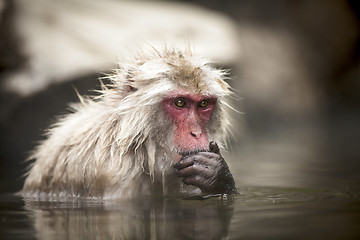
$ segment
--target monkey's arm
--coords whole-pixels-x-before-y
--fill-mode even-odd
[[[201,189],[203,193],[210,194],[236,194],[237,192],[234,180],[232,175],[227,164],[223,158],[220,154],[219,147],[215,142],[209,142],[210,152],[199,152],[184,156],[179,162],[174,165],[174,166],[177,171],[178,176],[182,178],[182,180],[185,184],[197,186]]]

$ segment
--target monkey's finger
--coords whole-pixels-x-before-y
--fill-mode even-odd
[[[211,178],[213,174],[214,171],[206,166],[198,164],[194,164],[194,165],[182,169],[177,172],[177,175],[180,177],[198,176],[202,176],[207,178]]]
[[[213,169],[219,164],[219,159],[222,159],[219,155],[211,152],[200,152],[195,154],[184,157],[176,164],[175,168],[179,170],[195,164],[203,165]]]
[[[194,160],[195,159],[191,158],[185,157],[187,158],[181,158],[183,159],[178,162],[174,164],[174,168],[178,170],[180,170],[187,167],[192,166],[194,164]]]
[[[194,158],[194,162],[198,163],[199,164],[205,165],[211,168],[214,168],[220,164],[223,160],[223,158],[218,154],[211,152],[200,152],[195,155],[188,158]]]
[[[201,176],[192,176],[194,177],[184,178],[183,177],[183,182],[188,185],[192,185],[200,188],[201,189],[205,188],[204,187],[209,185],[208,181],[209,180]]]
[[[209,144],[209,148],[210,152],[212,152],[220,155],[220,150],[218,145],[215,141],[211,141]]]
[[[183,156],[179,162],[174,165],[176,167],[185,167],[190,166],[195,163],[201,163],[205,161],[206,156],[202,156],[204,155],[200,154],[204,152],[197,152],[199,153],[194,153],[189,155]]]

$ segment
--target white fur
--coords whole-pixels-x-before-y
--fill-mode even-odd
[[[172,126],[170,122],[164,115],[162,109],[162,99],[171,91],[181,88],[187,91],[215,96],[219,99],[208,129],[209,140],[213,140],[223,146],[226,133],[230,124],[227,114],[228,106],[226,99],[231,93],[228,85],[224,80],[224,72],[211,67],[206,60],[193,56],[189,49],[182,52],[172,49],[166,49],[161,52],[154,50],[150,53],[144,53],[130,60],[120,64],[113,74],[103,78],[112,82],[107,85],[102,84],[101,97],[87,98],[80,97],[81,103],[73,105],[73,112],[58,119],[57,123],[48,130],[47,139],[38,146],[30,158],[35,161],[26,179],[22,194],[29,197],[84,197],[107,198],[127,198],[147,195],[188,193],[198,189],[194,187],[182,185],[180,180],[175,174],[172,168],[173,160],[179,150],[172,147]]]

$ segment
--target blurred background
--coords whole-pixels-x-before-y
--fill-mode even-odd
[[[82,94],[92,94],[91,89],[99,88],[98,77],[116,67],[116,62],[131,52],[136,52],[144,43],[159,47],[166,43],[183,48],[189,41],[195,53],[214,59],[216,66],[231,69],[231,84],[238,97],[233,103],[242,114],[234,113],[235,136],[226,155],[239,189],[249,186],[307,187],[329,188],[360,193],[360,31],[359,6],[356,0],[336,0],[322,1],[300,0],[210,0],[178,1],[62,0],[0,0],[0,193],[18,191],[22,186],[24,173],[27,165],[24,161],[37,142],[42,139],[42,133],[54,121],[56,116],[67,112],[68,103],[77,101],[74,87]]]

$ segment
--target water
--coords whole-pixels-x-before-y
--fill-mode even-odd
[[[307,131],[303,129],[295,132],[283,131],[251,142],[248,137],[245,143],[238,143],[235,148],[222,154],[228,161],[240,194],[234,198],[215,197],[201,200],[197,199],[150,198],[116,201],[83,200],[77,199],[70,201],[32,201],[10,194],[0,195],[0,239],[211,239],[360,239],[360,165],[357,141],[340,141],[339,134],[329,137],[324,134],[318,134],[312,128]],[[332,144],[325,145],[326,141]]]
[[[202,200],[196,199],[143,199],[119,201],[74,200],[70,202],[28,201],[13,195],[2,195],[0,202],[0,232],[1,239],[357,239],[360,235],[360,193],[339,192],[311,189],[256,187],[239,188],[241,194],[235,198],[226,198],[216,197]]]
[[[297,148],[287,141],[287,144],[262,144],[241,149],[237,152],[226,154],[240,194],[234,198],[215,197],[206,199],[149,198],[115,201],[87,200],[76,199],[72,201],[41,201],[27,200],[12,194],[0,195],[0,239],[342,239],[360,239],[360,185],[359,162],[343,158],[344,161],[334,160],[301,143]],[[232,159],[228,156],[234,156],[238,159]]]

